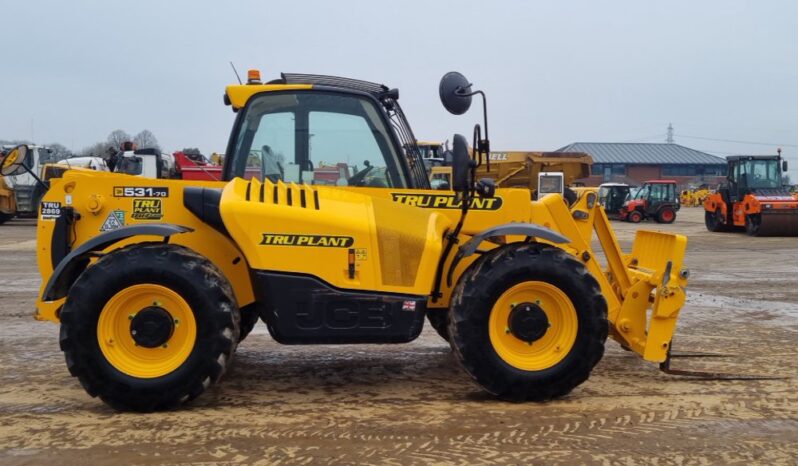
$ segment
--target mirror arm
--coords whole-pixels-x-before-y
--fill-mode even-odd
[[[455,92],[456,95],[464,97],[470,97],[478,94],[482,97],[483,107],[483,120],[485,131],[485,136],[482,140],[481,136],[480,132],[478,139],[475,131],[475,145],[474,149],[480,154],[479,166],[482,162],[481,157],[483,153],[486,157],[486,170],[490,173],[490,148],[488,122],[487,109],[487,102],[485,93],[483,91],[479,90],[471,92],[466,92],[463,88],[459,87]],[[469,84],[469,89],[471,85]]]
[[[49,189],[48,185],[41,180],[39,176],[37,176],[28,166],[23,163],[21,166],[31,175],[40,186],[46,190]]]

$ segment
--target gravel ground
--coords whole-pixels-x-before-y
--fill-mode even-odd
[[[669,376],[608,341],[607,352],[589,380],[564,399],[542,404],[500,402],[482,394],[457,366],[446,343],[429,328],[413,343],[402,345],[320,346],[282,346],[272,341],[262,324],[239,348],[233,370],[219,384],[195,402],[177,411],[144,415],[115,412],[87,395],[67,371],[58,344],[58,328],[55,324],[35,322],[31,317],[39,282],[35,261],[35,221],[15,219],[0,228],[0,464],[263,463],[384,463],[665,464],[796,464],[798,453],[798,391],[796,383],[798,332],[798,238],[749,238],[743,234],[713,234],[705,231],[701,209],[683,209],[674,225],[644,224],[640,227],[680,232],[689,235],[687,264],[692,272],[687,306],[683,310],[674,344],[675,349],[731,353],[735,357],[682,363],[683,367],[786,376],[784,380],[748,381],[699,381]],[[621,245],[629,249],[636,225],[614,223]]]

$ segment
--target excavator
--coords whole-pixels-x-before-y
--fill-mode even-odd
[[[744,229],[749,236],[798,236],[798,194],[789,192],[788,188],[783,186],[783,174],[788,168],[787,161],[782,159],[780,148],[777,156],[767,155],[757,156],[751,155],[727,157],[728,169],[727,181],[714,193],[708,196],[704,202],[706,228],[713,232],[740,230]]]

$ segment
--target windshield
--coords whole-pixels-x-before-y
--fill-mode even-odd
[[[241,117],[227,179],[237,176],[264,180],[326,185],[382,187],[407,187],[407,182],[396,149],[384,119],[374,101],[363,96],[342,93],[301,91],[265,93],[254,97]]]
[[[142,173],[143,165],[141,157],[130,156],[128,157],[122,157],[116,166],[114,171],[118,173],[124,173],[132,175],[141,175]]]
[[[775,160],[746,160],[741,162],[737,167],[739,181],[743,186],[753,188],[779,188],[781,184],[779,161]]]
[[[649,195],[649,191],[650,187],[649,185],[645,185],[632,193],[631,199],[647,199]]]

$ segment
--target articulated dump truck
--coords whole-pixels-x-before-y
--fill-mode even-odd
[[[265,84],[253,69],[246,84],[227,86],[224,100],[236,113],[220,183],[149,178],[73,169],[50,181],[38,227],[38,263],[43,282],[36,305],[36,319],[60,324],[60,342],[69,370],[90,394],[121,410],[149,411],[169,408],[195,398],[221,378],[233,360],[236,348],[260,318],[278,343],[292,344],[407,343],[418,337],[427,318],[450,344],[460,366],[483,390],[505,399],[542,401],[563,396],[587,380],[602,356],[607,335],[649,362],[668,364],[676,321],[684,304],[688,273],[683,264],[687,239],[681,235],[639,230],[630,252],[622,252],[594,189],[577,189],[573,203],[553,194],[532,202],[528,189],[497,189],[491,180],[475,180],[475,164],[464,136],[453,136],[451,190],[432,190],[413,133],[398,102],[398,91],[376,83],[318,75],[286,74]],[[460,73],[448,73],[440,83],[441,100],[449,112],[462,115],[471,106],[472,86]],[[314,165],[349,165],[334,185],[312,185]],[[488,155],[489,141],[477,125],[475,154]],[[590,246],[595,234],[603,250],[604,261]]]

